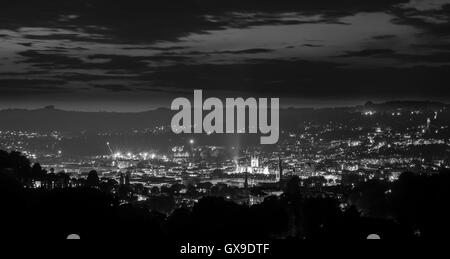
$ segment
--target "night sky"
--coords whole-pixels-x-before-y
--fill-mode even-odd
[[[204,89],[209,96],[257,96],[280,97],[284,106],[335,106],[363,104],[367,101],[403,100],[408,99],[450,102],[450,0],[302,0],[168,0],[150,1],[134,0],[6,0],[0,9],[0,108],[34,108],[51,105],[70,110],[140,111],[160,107],[169,107],[172,99],[181,96],[192,96],[194,89]]]

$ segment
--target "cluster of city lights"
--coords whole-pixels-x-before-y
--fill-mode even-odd
[[[146,160],[152,160],[157,158],[157,155],[154,153],[142,152],[138,154],[136,154],[129,152],[127,153],[117,152],[113,154],[113,158],[115,159],[134,160],[141,160],[139,159]]]

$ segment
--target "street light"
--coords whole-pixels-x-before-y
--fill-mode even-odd
[[[195,156],[194,143],[195,143],[194,139],[191,139],[189,142],[191,145],[192,161],[192,164],[194,164],[195,160]]]

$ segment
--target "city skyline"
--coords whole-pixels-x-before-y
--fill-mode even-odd
[[[4,0],[0,5],[0,220],[3,235],[28,247],[26,240],[46,240],[79,239],[96,242],[144,241],[152,256],[158,252],[166,255],[225,255],[238,254],[277,256],[286,252],[304,254],[304,240],[332,241],[336,240],[355,241],[368,239],[399,240],[445,240],[450,230],[450,23],[450,0]]]

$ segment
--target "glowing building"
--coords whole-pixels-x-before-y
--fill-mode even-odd
[[[256,174],[260,174],[269,175],[270,173],[269,167],[267,166],[261,166],[260,163],[259,158],[256,156],[252,156],[250,166],[244,166],[236,165],[236,169],[235,173],[241,174],[243,173]]]

